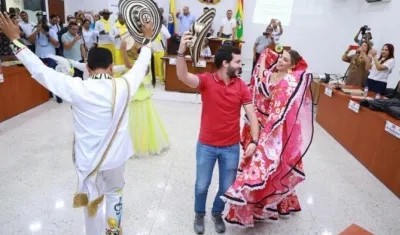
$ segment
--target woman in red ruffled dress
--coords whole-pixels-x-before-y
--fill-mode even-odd
[[[254,221],[271,219],[276,220],[282,215],[288,215],[292,212],[297,212],[301,210],[299,202],[294,190],[297,185],[305,179],[302,162],[302,158],[310,146],[313,134],[313,121],[312,98],[310,85],[312,81],[312,75],[306,72],[307,64],[295,50],[285,51],[280,55],[267,48],[261,55],[252,77],[250,86],[261,130],[256,153],[252,158],[243,158],[240,164],[238,176],[233,184],[222,198],[230,205],[229,211],[225,218],[228,223],[246,227],[254,227]],[[250,134],[250,127],[247,121],[244,126],[242,133],[242,145],[244,149],[253,141]]]

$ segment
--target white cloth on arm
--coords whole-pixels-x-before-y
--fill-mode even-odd
[[[83,73],[83,79],[86,80],[89,78],[89,74],[86,63],[84,63],[76,61],[70,60],[71,63],[73,67],[78,69],[82,71]],[[126,70],[126,66],[124,65],[114,65],[113,68],[113,73],[120,73],[125,71]]]

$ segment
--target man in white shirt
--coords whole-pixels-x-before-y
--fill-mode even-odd
[[[262,52],[269,46],[275,44],[273,33],[273,28],[270,26],[269,25],[266,29],[266,31],[256,39],[253,49],[253,63],[252,72]]]
[[[23,43],[33,52],[35,52],[35,45],[29,40],[28,39],[30,35],[34,32],[35,28],[35,26],[33,22],[29,21],[29,17],[27,13],[24,11],[23,10],[20,14],[21,21],[20,21],[19,25],[21,28],[25,36],[26,37],[22,38]]]
[[[95,32],[98,33],[98,47],[106,48],[110,50],[112,52],[113,56],[113,60],[115,61],[115,47],[113,41],[110,37],[110,33],[114,26],[115,21],[114,23],[111,19],[110,21],[110,15],[113,13],[108,10],[109,9],[105,9],[99,13],[101,17],[101,19],[95,22]]]
[[[51,28],[47,26],[47,22],[45,21],[41,24],[37,25],[34,31],[29,35],[28,39],[35,47],[35,53],[42,61],[44,63],[51,68],[55,70],[57,63],[52,59],[48,57],[52,55],[56,55],[56,48],[60,45],[56,31]],[[62,99],[56,95],[56,99],[58,103],[62,103]],[[53,95],[51,91],[49,91],[50,98],[53,98]]]
[[[99,48],[91,50],[88,59],[88,69],[92,77],[84,81],[58,72],[44,65],[20,40],[19,29],[6,14],[0,13],[0,28],[12,42],[10,46],[16,56],[24,65],[35,80],[71,104],[74,121],[74,145],[73,150],[74,162],[78,176],[78,188],[74,198],[74,207],[85,206],[85,213],[86,235],[112,234],[121,235],[122,193],[124,185],[124,164],[133,154],[132,144],[128,127],[128,116],[127,107],[140,85],[146,73],[151,55],[151,46],[150,39],[153,34],[152,23],[146,24],[142,29],[145,40],[139,57],[131,70],[120,79],[116,79],[111,76],[113,66],[111,53],[107,49]],[[105,218],[103,211],[104,203],[106,209]]]
[[[228,10],[226,15],[227,16],[223,18],[222,21],[219,32],[220,38],[229,39],[231,38],[234,39],[236,34],[236,20],[232,18],[232,10]]]
[[[50,28],[54,30],[57,34],[58,35],[60,33],[61,29],[61,27],[58,22],[58,16],[54,14],[52,15],[50,15]],[[57,48],[56,46],[56,55],[61,55],[61,50],[59,45]]]

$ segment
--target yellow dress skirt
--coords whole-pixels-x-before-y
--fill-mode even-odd
[[[135,157],[144,157],[146,156],[160,154],[169,149],[169,141],[168,136],[162,121],[156,110],[151,98],[152,92],[145,87],[151,86],[151,80],[152,76],[150,71],[144,79],[138,90],[131,101],[129,108],[129,127],[135,155]]]

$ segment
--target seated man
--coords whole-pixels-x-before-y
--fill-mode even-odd
[[[151,55],[151,46],[150,39],[153,34],[152,23],[145,24],[142,28],[143,35],[146,39],[138,59],[131,70],[126,73],[120,80],[112,77],[113,60],[111,52],[104,48],[97,48],[90,51],[87,65],[91,78],[85,81],[58,72],[44,65],[42,61],[25,46],[20,41],[19,27],[13,23],[7,14],[0,13],[0,28],[11,41],[11,48],[16,56],[31,74],[33,78],[49,90],[62,98],[72,106],[74,133],[73,158],[78,177],[78,188],[74,198],[74,207],[85,207],[86,235],[112,234],[121,235],[122,193],[124,185],[124,164],[133,155],[133,151],[128,126],[128,116],[127,107],[142,82],[149,64]],[[105,205],[105,214],[102,212]]]

